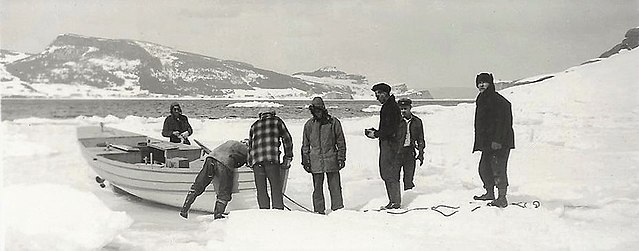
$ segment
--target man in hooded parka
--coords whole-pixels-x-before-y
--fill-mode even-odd
[[[343,202],[342,191],[339,171],[345,166],[346,150],[346,144],[344,135],[340,121],[329,114],[321,97],[315,97],[310,104],[309,109],[313,117],[308,120],[304,125],[301,151],[302,159],[302,166],[307,172],[312,174],[314,189],[312,197],[314,209],[315,213],[325,214],[325,202],[323,190],[324,176],[326,173],[331,200],[331,210],[334,211],[344,207]]]
[[[511,103],[496,91],[492,74],[488,73],[479,73],[476,78],[476,86],[480,92],[476,100],[476,106],[474,126],[475,134],[475,139],[473,148],[473,152],[478,151],[482,152],[481,159],[479,165],[479,174],[484,186],[486,193],[478,196],[474,196],[474,200],[492,200],[491,205],[502,207],[506,207],[508,203],[506,198],[508,182],[507,173],[507,166],[510,150],[514,148],[514,140],[513,119],[511,107]],[[498,199],[494,198],[494,187],[498,187]]]
[[[166,117],[163,126],[162,132],[162,136],[169,137],[170,142],[187,144],[191,145],[190,144],[188,137],[193,134],[193,130],[186,116],[182,114],[182,110],[180,106],[177,102],[172,102],[170,106],[170,115]]]

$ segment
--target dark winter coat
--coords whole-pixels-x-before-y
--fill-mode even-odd
[[[303,165],[310,163],[310,169],[312,173],[322,173],[340,171],[339,161],[345,161],[346,155],[346,145],[343,130],[340,121],[336,118],[329,116],[327,120],[321,121],[315,118],[310,119],[304,124],[301,153]]]
[[[416,116],[413,115],[411,118],[409,128],[410,126],[410,142],[411,146],[418,150],[418,154],[424,152],[425,145],[423,126],[422,120]],[[406,123],[408,123],[402,118],[398,127],[398,141],[400,148],[404,145],[405,138],[407,133]]]
[[[398,127],[401,120],[401,114],[400,109],[395,99],[394,95],[391,95],[387,101],[382,105],[380,112],[380,120],[378,130],[375,134],[375,137],[377,137],[381,140],[397,140]]]
[[[177,143],[181,143],[181,139],[174,135],[173,136],[173,131],[177,131],[181,133],[187,131],[188,131],[191,136],[193,132],[191,125],[190,125],[186,116],[180,114],[176,115],[172,114],[165,119],[162,131],[162,135],[165,137],[169,137],[171,142]]]
[[[512,149],[515,147],[514,143],[513,116],[512,117],[511,103],[501,95],[495,91],[495,87],[492,83],[485,91],[479,94],[476,100],[476,106],[474,126],[475,136],[473,151],[492,151],[491,147],[492,141],[502,145],[502,149]]]

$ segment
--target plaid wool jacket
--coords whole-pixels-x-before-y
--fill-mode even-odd
[[[292,151],[293,147],[292,138],[284,122],[273,113],[260,114],[260,118],[251,126],[249,133],[249,151],[247,163],[251,168],[256,164],[269,161],[273,162],[280,163],[280,154],[281,152],[279,147],[283,144],[284,152],[284,158],[292,161],[293,155]]]

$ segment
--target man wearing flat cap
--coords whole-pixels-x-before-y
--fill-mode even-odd
[[[399,148],[399,144],[397,138],[398,129],[401,118],[400,110],[394,96],[390,94],[391,88],[387,83],[378,83],[371,88],[374,92],[377,99],[382,105],[380,112],[380,119],[378,129],[371,128],[365,130],[366,136],[373,139],[378,137],[380,150],[379,161],[379,167],[380,175],[385,184],[389,202],[386,206],[383,206],[384,209],[396,209],[401,207],[401,193],[399,180],[399,176],[400,171],[397,159],[397,155]]]
[[[415,185],[413,181],[416,164],[416,160],[420,160],[420,167],[423,163],[424,159],[424,152],[425,144],[422,120],[418,117],[411,113],[412,101],[407,98],[400,98],[398,103],[402,117],[398,129],[398,137],[400,146],[398,158],[400,168],[403,172],[403,178],[404,190],[411,190]]]

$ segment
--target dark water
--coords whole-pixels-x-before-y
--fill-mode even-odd
[[[178,102],[182,107],[184,114],[191,118],[207,118],[211,119],[224,118],[253,118],[257,117],[258,112],[267,109],[275,110],[282,118],[307,118],[309,113],[306,107],[310,102],[305,100],[262,100],[257,102],[271,102],[284,105],[276,108],[242,107],[226,107],[230,104],[248,102],[252,100],[101,100],[63,100],[41,99],[1,99],[1,120],[12,120],[31,117],[55,119],[61,119],[74,118],[80,116],[96,116],[103,117],[110,115],[122,118],[130,115],[142,117],[163,117],[169,115],[169,106],[171,102]],[[348,100],[327,100],[325,102],[331,114],[341,118],[370,116],[376,113],[364,112],[361,110],[372,105],[381,105],[375,100],[360,100],[356,101]],[[452,106],[461,103],[474,102],[471,100],[425,100],[421,101],[414,101],[413,106],[434,105]]]

